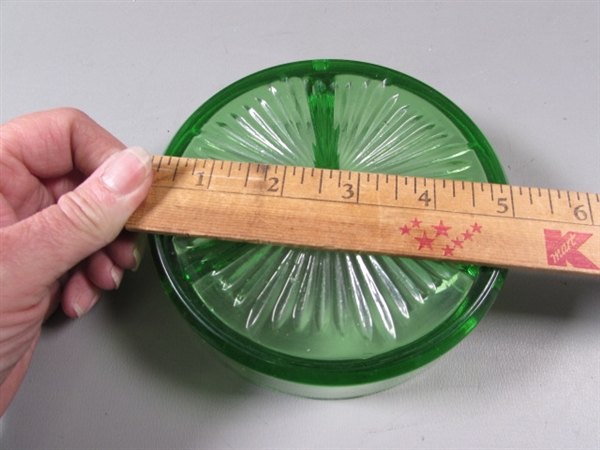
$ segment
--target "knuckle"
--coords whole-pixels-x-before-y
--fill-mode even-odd
[[[79,109],[72,107],[60,107],[49,111],[50,114],[54,115],[57,119],[61,120],[65,120],[68,122],[75,123],[81,120],[86,120],[90,118],[86,113]]]
[[[104,228],[107,221],[106,215],[100,206],[100,202],[97,196],[93,195],[84,196],[76,190],[68,193],[60,197],[57,204],[64,217],[67,228],[73,229],[88,237],[93,243],[97,244],[101,247],[107,245],[112,239],[106,236]]]

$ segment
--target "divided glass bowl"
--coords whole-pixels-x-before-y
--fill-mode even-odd
[[[342,398],[360,396],[391,387],[450,350],[474,328],[492,304],[507,272],[494,268],[375,255],[311,250],[187,237],[150,236],[154,259],[168,294],[188,322],[228,363],[250,379],[281,391],[316,398]],[[250,162],[500,183],[506,183],[503,170],[486,138],[458,107],[432,88],[415,79],[391,69],[361,62],[338,60],[317,60],[291,63],[257,72],[227,87],[205,102],[181,127],[166,150],[166,155],[244,162]],[[442,229],[451,244],[461,246],[470,230]],[[417,233],[416,227],[433,226],[416,222],[397,232]]]

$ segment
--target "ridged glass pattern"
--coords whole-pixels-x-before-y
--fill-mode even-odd
[[[465,299],[478,273],[478,268],[398,258],[235,243],[186,237],[174,237],[172,245],[186,278],[197,296],[186,300],[194,307],[205,307],[235,333],[271,350],[295,357],[326,361],[366,359],[387,353],[420,339],[454,314]],[[182,156],[396,174],[484,181],[488,178],[471,143],[445,115],[421,97],[388,80],[352,74],[312,74],[273,79],[232,98],[196,129]]]

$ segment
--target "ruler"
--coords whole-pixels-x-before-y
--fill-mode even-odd
[[[153,157],[154,177],[149,195],[128,221],[126,229],[138,232],[205,237],[228,240],[342,251],[360,252],[502,267],[577,273],[600,276],[600,194],[497,184],[277,165],[157,156]]]

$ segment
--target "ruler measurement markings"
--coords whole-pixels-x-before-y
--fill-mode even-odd
[[[249,164],[248,163],[247,168],[246,175],[244,185],[244,187],[247,187],[248,182],[251,168],[251,165]],[[241,168],[241,163],[240,166]]]
[[[509,186],[509,190],[511,202],[511,207],[512,217],[516,217],[515,206],[514,196],[513,191],[513,187],[511,186]]]
[[[176,163],[176,164],[175,168],[173,172],[172,181],[174,181],[177,174],[179,165],[181,160],[179,158]]]
[[[321,169],[320,172],[319,182],[318,189],[318,193],[320,194],[322,193],[323,177],[323,169]]]
[[[440,180],[432,180],[422,179],[423,186],[427,186],[427,181],[432,181],[434,186],[434,195],[432,200],[434,201],[434,209],[437,210],[451,212],[457,210],[452,208],[447,207],[443,204],[439,204],[439,191],[436,182]],[[369,201],[367,197],[366,201],[365,198],[361,198],[360,193],[367,187],[358,180],[359,185],[358,183],[357,187],[359,191],[358,198],[358,202],[363,204],[376,205],[378,204],[378,201]],[[516,203],[514,200],[513,187],[509,185],[511,197],[511,202],[510,206],[506,205],[511,209],[511,214],[514,218],[517,216],[516,211]],[[590,215],[590,222],[594,225],[594,216],[592,212],[591,202],[591,198],[588,196],[586,196],[587,202],[588,211]],[[211,160],[213,164],[211,168],[211,174],[204,179],[208,180],[206,181],[214,179],[213,173],[216,165],[216,161]],[[265,170],[272,169],[274,173],[279,174],[280,166],[271,166],[273,167],[264,166]],[[279,188],[279,196],[287,197],[288,196],[283,194]],[[395,184],[394,186],[394,199],[396,200]],[[553,201],[552,204],[554,207],[554,212],[556,212],[556,206]],[[352,173],[348,171],[348,175],[351,180]],[[499,189],[503,189],[502,185],[495,186]],[[321,194],[324,193],[322,184],[321,186]],[[180,169],[182,164],[176,164],[176,168],[178,165]],[[284,174],[287,166],[283,166]],[[456,194],[455,188],[452,195],[455,196]],[[221,166],[224,166],[224,162],[221,160]],[[504,213],[504,211],[495,211],[498,213]],[[561,221],[561,223],[570,223],[567,221]],[[232,166],[232,163],[229,164],[229,170]],[[522,192],[522,187],[519,187],[519,191]],[[443,185],[447,185],[443,179]],[[228,173],[227,177],[230,177],[230,173]],[[456,183],[452,183],[454,188]],[[485,190],[486,183],[483,184]],[[307,199],[310,199],[310,197],[303,197]],[[192,172],[195,172],[195,169],[192,169]],[[375,190],[378,189],[376,184]],[[250,193],[248,194],[255,195],[254,193]],[[173,164],[173,160],[171,160],[171,164]],[[413,209],[420,209],[417,207]],[[487,214],[480,214],[483,215],[489,215]],[[543,190],[542,193],[543,196]]]
[[[200,178],[200,182],[195,184],[196,187],[213,190],[220,190],[218,181],[222,179],[226,181],[228,180],[227,173],[225,169],[225,163],[218,164],[220,160],[207,160],[212,162],[210,162],[210,167],[204,166],[204,170],[197,174]],[[233,165],[233,163],[230,163],[229,166]],[[216,183],[216,189],[214,184]]]
[[[451,181],[442,180],[441,187],[438,179],[434,184],[434,192],[435,202],[434,209],[442,211],[447,210],[456,209],[456,200],[454,187]]]
[[[590,221],[593,226],[595,223],[592,207],[591,202],[589,196],[590,195],[586,193],[587,202],[588,204]]]
[[[287,167],[288,166],[284,166],[282,179],[281,183],[280,196],[282,197],[284,196],[283,193],[286,181]]]
[[[208,177],[206,189],[208,190],[210,187],[213,177],[214,168],[216,164],[216,161],[213,160],[213,163],[210,169],[210,172]],[[223,169],[223,164],[222,167]]]
[[[538,208],[534,202],[534,198],[531,193],[530,189],[523,187],[519,187],[519,195],[516,196],[512,195],[513,210],[516,218],[528,217],[531,216],[531,212],[536,210]]]
[[[437,212],[469,217],[484,217],[492,219],[503,219],[510,222],[513,219],[505,216],[499,216],[495,214],[482,212],[474,213],[449,209],[438,209]],[[399,209],[405,210],[420,211],[427,209],[419,206],[398,206],[375,203],[360,202],[359,204],[365,206],[372,206],[395,211]],[[514,220],[519,221],[531,221],[545,223],[552,223],[569,224],[573,225],[573,221],[542,218],[538,218],[531,216],[525,216],[521,217],[517,216]],[[273,197],[273,195],[266,194],[258,192],[243,192],[211,189],[211,192],[222,193],[233,195],[258,197]],[[317,198],[310,196],[284,196],[288,199],[307,200],[322,203],[349,203],[325,198]],[[182,186],[154,185],[155,189],[190,191],[197,191],[198,189],[191,187]],[[580,224],[577,226],[598,228],[598,225]]]
[[[157,188],[168,189],[192,191],[200,189],[240,198],[244,196],[267,196],[310,201],[345,203],[354,202],[359,206],[382,208],[383,218],[403,217],[407,218],[414,213],[420,221],[432,216],[421,216],[419,211],[444,213],[440,218],[451,223],[453,217],[465,224],[480,217],[484,224],[484,229],[490,230],[487,220],[506,219],[507,228],[518,222],[536,223],[535,227],[560,230],[563,248],[567,244],[565,238],[589,226],[596,227],[590,234],[593,243],[582,246],[582,251],[595,261],[596,268],[600,263],[589,245],[597,246],[600,197],[599,193],[590,193],[526,187],[505,185],[479,182],[479,189],[471,182],[460,181],[462,190],[457,190],[455,180],[440,180],[418,177],[404,177],[406,187],[410,182],[415,197],[400,195],[399,176],[393,175],[396,181],[392,184],[388,173],[383,184],[379,173],[372,177],[369,173],[347,172],[349,183],[340,186],[343,173],[339,172],[337,182],[325,183],[324,178],[334,180],[334,171],[329,169],[329,176],[325,177],[322,168],[317,179],[315,169],[311,167],[311,176],[314,180],[313,185],[300,189],[293,188],[306,182],[303,168],[300,182],[292,176],[297,173],[295,166],[290,173],[285,165],[264,165],[253,163],[239,163],[239,170],[247,173],[233,174],[233,161],[227,167],[224,160],[217,166],[217,160],[202,160],[202,168],[209,169],[207,165],[211,161],[210,171],[198,172],[199,162],[194,158],[193,164],[188,158],[162,157],[152,159],[156,170],[165,174],[155,178]],[[178,211],[171,220],[183,218],[184,225],[174,221],[172,229],[178,232],[185,232],[185,214]],[[372,221],[373,217],[364,217],[364,232],[368,234]],[[519,239],[533,239],[530,231],[519,232]],[[256,214],[273,214],[272,209],[257,210]],[[498,232],[505,233],[505,226],[497,223]],[[347,217],[354,217],[363,209],[358,209]],[[466,190],[466,182],[471,184],[471,193]],[[178,198],[168,195],[169,203]],[[528,225],[518,225],[524,230],[529,230]],[[210,211],[219,211],[216,204]],[[537,189],[537,195],[533,195],[533,189]],[[330,226],[337,225],[335,219]],[[237,179],[244,187],[239,187]],[[261,174],[256,177],[250,173]],[[260,202],[257,207],[263,208]]]
[[[235,171],[236,172],[238,177],[241,176],[238,174],[243,173],[244,168],[242,163],[241,162],[237,162],[236,166],[238,167],[234,169],[233,168],[232,173]],[[234,175],[233,175],[234,177],[236,176]]]
[[[465,222],[469,221],[473,218],[504,219],[508,222],[515,221],[532,222],[546,225],[550,223],[558,224],[573,225],[573,222],[560,220],[551,220],[540,218],[519,217],[513,218],[497,216],[493,214],[487,214],[483,213],[473,215],[472,213],[452,211],[437,210],[441,212],[449,213],[453,216],[465,216]],[[313,197],[288,197],[292,199],[329,203],[340,203],[339,201],[326,199],[317,199]],[[182,187],[156,186],[156,189],[193,191],[195,189]],[[252,196],[273,197],[270,195],[261,194],[255,193],[239,193],[223,191],[225,193],[243,196]],[[384,209],[388,209],[396,211],[399,207],[384,205],[378,205],[361,203],[362,205],[369,206],[375,206]],[[423,211],[423,207],[401,207],[405,210],[411,210],[416,212]],[[582,227],[589,227],[590,225],[583,224]]]

